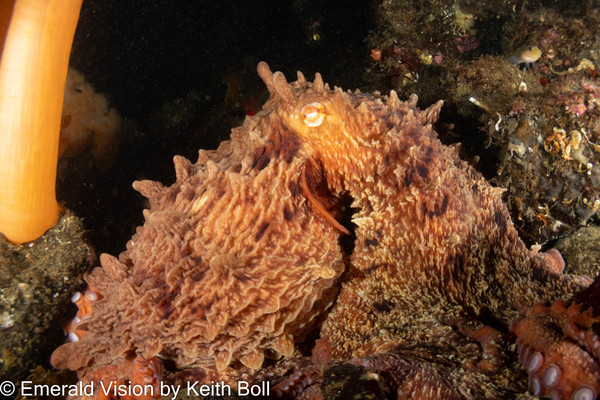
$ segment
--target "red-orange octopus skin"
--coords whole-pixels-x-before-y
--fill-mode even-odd
[[[94,269],[84,279],[102,297],[89,306],[84,303],[79,305],[85,316],[76,325],[80,340],[59,347],[52,355],[51,364],[57,368],[75,370],[83,381],[97,376],[110,381],[129,382],[139,378],[134,360],[157,360],[153,369],[166,368],[165,376],[187,369],[209,382],[250,373],[262,366],[265,355],[272,358],[293,355],[296,341],[301,341],[331,305],[339,287],[340,277],[345,267],[339,242],[340,232],[338,199],[329,192],[321,166],[310,162],[295,136],[289,134],[275,110],[277,105],[270,102],[258,113],[233,130],[230,139],[213,151],[200,150],[195,165],[183,157],[175,156],[176,182],[169,187],[150,181],[135,182],[133,187],[149,199],[150,208],[144,211],[145,222],[127,244],[127,250],[117,258],[104,253],[100,258],[102,267]],[[155,375],[141,374],[143,380]]]
[[[301,387],[303,396],[319,394],[320,373],[332,363],[352,363],[384,377],[387,396],[399,399],[510,399],[527,390],[528,373],[535,378],[539,357],[520,354],[526,368],[522,368],[517,347],[529,346],[552,363],[541,367],[579,365],[590,369],[583,372],[564,368],[549,394],[557,397],[578,396],[577,400],[596,395],[598,379],[597,334],[597,282],[588,293],[589,279],[562,274],[559,256],[527,249],[514,229],[498,188],[493,187],[450,148],[442,145],[432,127],[442,103],[419,111],[416,96],[401,102],[394,91],[388,96],[330,89],[318,74],[312,83],[299,72],[297,81],[289,84],[281,72],[273,72],[262,62],[257,70],[271,94],[262,111],[247,119],[216,152],[201,151],[196,165],[176,156],[177,181],[168,189],[155,182],[138,182],[134,186],[151,201],[146,219],[118,259],[103,254],[102,265],[85,278],[104,297],[92,305],[92,315],[77,326],[87,332],[79,342],[63,345],[53,353],[52,365],[77,371],[85,381],[96,375],[123,381],[133,379],[135,359],[158,360],[166,368],[165,379],[223,379],[271,376],[272,382],[294,383],[292,397]],[[301,375],[307,365],[298,364],[299,375],[286,368],[287,381],[268,375],[290,361],[288,356],[262,367],[264,355],[289,355],[300,350],[293,345],[315,326],[320,329],[312,363],[318,367],[308,381]],[[338,240],[351,226],[340,223],[343,197],[350,197],[355,239],[353,251],[346,259]],[[565,345],[570,353],[558,352]]]
[[[311,84],[300,74],[297,82],[288,83],[281,72],[272,73],[266,64],[259,64],[259,73],[272,94],[268,105],[275,107],[284,124],[298,139],[307,155],[325,170],[328,188],[334,196],[349,195],[352,200],[355,240],[349,268],[345,273],[342,289],[325,321],[314,353],[324,362],[351,360],[362,365],[369,365],[397,384],[389,389],[399,399],[437,399],[441,393],[456,399],[497,399],[513,397],[527,388],[526,372],[517,363],[516,339],[528,344],[535,340],[517,327],[527,325],[539,330],[537,351],[550,357],[557,366],[579,359],[584,372],[566,369],[554,393],[554,397],[594,398],[597,394],[599,360],[591,346],[597,345],[598,325],[573,325],[587,314],[578,308],[553,308],[551,312],[534,305],[568,301],[589,285],[589,278],[562,274],[561,256],[554,250],[547,254],[528,249],[519,238],[501,198],[503,190],[493,187],[468,164],[460,160],[455,150],[440,143],[432,127],[443,104],[439,102],[424,110],[416,108],[417,99],[414,95],[405,103],[392,91],[389,96],[329,89],[319,74]],[[553,323],[562,328],[550,342],[542,335],[555,330]],[[572,353],[559,355],[557,345],[574,349]],[[550,324],[543,319],[549,315],[557,321]]]
[[[549,307],[537,303],[525,316],[519,318],[512,323],[511,330],[517,337],[519,360],[529,374],[529,391],[536,396],[548,396],[553,399],[563,398],[576,400],[595,399],[600,392],[600,339],[594,326],[600,325],[600,308],[598,304],[600,297],[600,277],[594,283],[580,294],[568,305],[562,300],[558,300]]]

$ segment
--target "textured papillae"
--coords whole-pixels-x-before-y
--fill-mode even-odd
[[[263,111],[245,120],[243,126],[233,129],[230,140],[222,143],[216,151],[200,151],[198,161],[193,165],[184,157],[175,156],[176,181],[170,188],[153,181],[136,181],[133,187],[150,200],[150,210],[144,210],[145,222],[127,244],[127,249],[118,259],[106,254],[101,255],[102,267],[94,269],[86,278],[87,284],[103,298],[94,302],[90,313],[84,313],[76,328],[81,340],[60,346],[52,355],[54,367],[76,370],[81,377],[95,370],[122,380],[130,378],[133,363],[137,356],[173,361],[176,369],[199,367],[222,372],[230,366],[237,368],[242,364],[251,369],[260,368],[265,354],[291,356],[295,344],[332,302],[338,288],[335,284],[344,268],[336,227],[314,211],[317,206],[323,215],[332,215],[326,210],[335,204],[334,198],[323,198],[320,182],[323,178],[315,166],[306,165],[307,159],[292,136],[288,136],[272,103],[267,103]]]
[[[269,89],[283,100],[278,111],[285,125],[300,139],[303,150],[325,170],[329,190],[335,195],[348,194],[353,201],[356,240],[342,289],[325,322],[313,354],[319,362],[346,360],[388,376],[387,383],[398,399],[483,399],[512,397],[523,390],[522,372],[529,373],[529,390],[534,396],[549,395],[554,398],[592,399],[600,392],[600,341],[598,334],[600,307],[586,304],[573,295],[600,296],[597,286],[584,290],[592,279],[561,274],[565,263],[556,249],[545,253],[527,248],[519,238],[501,198],[502,190],[491,186],[477,171],[459,159],[456,150],[441,144],[431,126],[439,116],[441,101],[424,110],[416,109],[416,95],[402,103],[394,92],[386,96],[330,90],[320,79],[300,93],[277,72]],[[515,335],[525,371],[516,367]]]
[[[388,96],[330,89],[318,74],[312,83],[299,73],[297,82],[288,83],[284,75],[261,62],[257,68],[271,95],[262,111],[234,130],[231,139],[214,152],[201,152],[196,165],[176,157],[177,182],[167,189],[155,182],[140,182],[135,185],[152,203],[145,222],[118,259],[102,255],[102,266],[87,277],[90,287],[84,296],[94,300],[91,310],[79,297],[81,341],[60,347],[53,355],[53,365],[76,370],[86,379],[128,379],[132,382],[156,381],[162,377],[161,359],[174,380],[221,378],[246,367],[248,380],[270,380],[276,392],[287,398],[313,398],[334,393],[357,394],[328,380],[335,373],[321,373],[329,363],[349,363],[370,373],[369,383],[381,378],[388,397],[402,399],[511,399],[526,389],[528,374],[531,394],[557,398],[592,399],[600,392],[599,280],[562,274],[564,263],[558,252],[529,249],[520,240],[501,199],[502,190],[492,187],[451,148],[441,144],[432,128],[442,103],[419,111],[416,96],[401,102],[394,91]],[[291,355],[294,339],[301,340],[310,322],[326,314],[312,358],[287,358],[260,369],[265,351]],[[337,239],[350,231],[339,222],[346,196],[352,200],[355,241],[344,276],[343,252]],[[336,280],[339,276],[343,284],[338,296]]]

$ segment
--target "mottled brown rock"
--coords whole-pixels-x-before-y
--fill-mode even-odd
[[[596,260],[600,259],[600,248],[597,243],[600,243],[600,226],[591,225],[580,228],[570,236],[559,240],[556,246],[563,256],[568,266],[567,272],[583,274],[594,276],[600,272],[600,266]]]
[[[82,220],[65,208],[57,224],[37,240],[23,245],[16,245],[1,237],[0,242],[0,316],[0,381],[9,380],[15,383],[25,378],[31,371],[40,366],[46,366],[50,355],[63,336],[62,325],[65,321],[65,304],[72,295],[73,291],[81,287],[84,273],[89,270],[96,261],[95,253],[87,241]]]

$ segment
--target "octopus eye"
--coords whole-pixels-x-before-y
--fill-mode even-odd
[[[321,103],[317,102],[311,102],[303,107],[300,112],[302,117],[303,122],[309,127],[316,127],[321,125],[325,117],[325,107]]]

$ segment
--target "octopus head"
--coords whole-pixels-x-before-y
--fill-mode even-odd
[[[321,164],[330,176],[346,177],[364,171],[364,159],[368,154],[377,133],[373,129],[374,117],[360,96],[350,95],[337,88],[331,89],[323,81],[321,75],[317,73],[313,82],[308,82],[302,73],[298,72],[297,81],[288,83],[282,72],[272,72],[266,63],[262,62],[258,66],[258,72],[265,83],[271,95],[264,108],[268,109],[272,107],[280,118],[286,131],[299,139],[301,146],[308,156]]]

